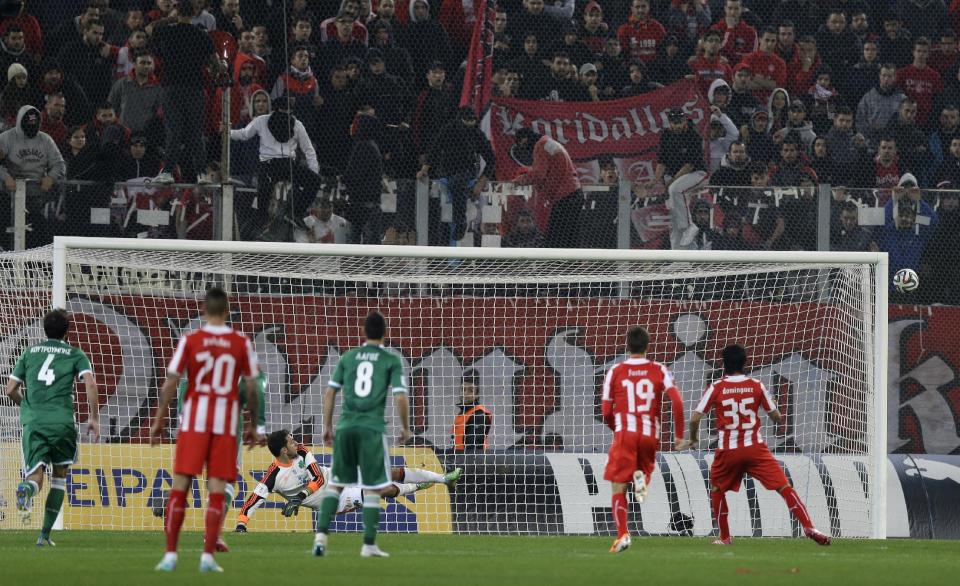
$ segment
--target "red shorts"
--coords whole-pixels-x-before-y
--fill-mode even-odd
[[[710,474],[711,486],[722,491],[738,491],[744,474],[748,474],[760,482],[767,490],[775,490],[787,485],[788,481],[779,463],[773,456],[765,444],[761,444],[748,447],[716,451]]]
[[[206,464],[207,478],[218,478],[232,483],[236,481],[237,475],[237,437],[227,434],[220,434],[189,432],[180,432],[177,437],[175,457],[173,469],[174,473],[196,477],[201,476]]]
[[[632,481],[634,472],[640,470],[646,474],[648,483],[656,464],[656,455],[659,442],[657,438],[645,436],[640,433],[622,431],[615,434],[609,451],[609,455],[604,475],[605,480],[618,483],[627,483]]]

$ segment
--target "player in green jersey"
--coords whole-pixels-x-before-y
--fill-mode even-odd
[[[330,482],[325,490],[314,543],[314,555],[323,556],[326,551],[329,526],[337,510],[341,491],[347,485],[359,484],[364,491],[363,504],[364,535],[361,557],[388,557],[375,543],[381,513],[380,504],[381,494],[391,486],[390,467],[384,414],[388,393],[392,392],[401,424],[400,438],[402,444],[412,436],[409,427],[409,405],[406,382],[400,357],[382,346],[387,327],[384,318],[378,311],[367,315],[364,325],[366,343],[345,353],[340,359],[326,390],[323,401],[324,443],[333,446],[333,459]],[[343,390],[340,418],[335,437],[333,431],[333,414],[336,392]]]
[[[46,499],[43,523],[37,546],[56,545],[50,539],[50,532],[61,509],[65,494],[67,469],[78,460],[78,426],[75,420],[74,393],[74,378],[84,381],[89,408],[87,423],[91,441],[98,441],[100,433],[98,418],[98,391],[90,362],[83,351],[64,342],[71,325],[68,313],[62,309],[54,309],[44,316],[43,325],[47,340],[26,349],[17,362],[7,384],[6,392],[13,402],[20,406],[20,417],[23,428],[22,445],[25,479],[18,485],[16,494],[17,506],[24,521],[29,519],[32,497],[40,492],[45,473],[52,468],[51,488]]]
[[[265,371],[259,370],[256,380],[259,407],[256,425],[257,432],[264,439],[259,444],[266,445],[266,393],[267,377]],[[224,491],[225,495],[223,520],[227,518],[226,513],[232,504],[236,494],[235,482],[226,484]],[[166,494],[154,504],[153,509],[154,516],[161,518],[166,514],[164,505],[167,499]],[[184,378],[180,382],[177,391],[177,406],[182,405],[184,395],[188,387],[188,379]],[[216,544],[216,551],[221,552],[229,552],[229,548],[220,535]],[[237,445],[237,470],[242,470],[243,451],[242,444]],[[241,417],[237,425],[237,437],[243,437],[243,421]],[[246,394],[240,394],[240,410],[244,410],[246,406]]]

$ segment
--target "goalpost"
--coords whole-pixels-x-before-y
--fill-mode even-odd
[[[206,287],[219,284],[231,294],[231,322],[253,339],[267,378],[267,429],[287,428],[329,459],[321,444],[321,395],[341,353],[362,341],[362,317],[377,308],[388,318],[388,345],[401,355],[410,384],[415,446],[393,448],[393,464],[437,470],[462,467],[465,475],[454,492],[438,486],[386,504],[385,530],[465,533],[610,534],[610,485],[602,477],[611,434],[598,417],[603,371],[623,357],[626,328],[644,324],[651,333],[650,356],[673,370],[688,418],[705,387],[720,374],[719,350],[731,342],[747,346],[749,372],[767,385],[786,417],[782,426],[763,419],[764,436],[820,529],[837,537],[886,537],[886,455],[887,256],[881,253],[859,253],[439,248],[57,237],[53,246],[22,253],[0,253],[0,374],[8,375],[21,350],[42,337],[41,317],[50,306],[67,307],[75,318],[69,340],[89,353],[101,390],[101,443],[81,442],[80,461],[71,469],[64,518],[67,529],[161,530],[163,522],[152,513],[169,484],[174,430],[168,426],[166,445],[150,449],[146,437],[159,386],[179,335],[202,324],[200,307]],[[646,504],[630,503],[631,530],[638,534],[709,535],[713,530],[707,474],[717,433],[710,418],[694,451],[667,452],[672,423],[663,417],[661,455]],[[799,531],[779,497],[748,480],[731,501],[730,525],[734,535],[793,536]],[[0,411],[0,528],[20,528],[11,495],[20,475],[18,410],[3,398]],[[486,448],[456,452],[450,434],[466,382],[476,381],[480,403],[493,415]],[[236,505],[241,504],[272,459],[266,449],[244,450]],[[262,507],[250,521],[250,530],[312,530],[309,515],[285,520],[277,511]],[[340,518],[335,530],[357,529],[359,516]],[[202,486],[196,486],[189,506],[201,505]],[[191,514],[186,524],[201,527],[202,515]]]

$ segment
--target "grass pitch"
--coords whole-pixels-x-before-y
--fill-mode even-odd
[[[667,584],[752,584],[881,585],[885,584],[912,585],[956,584],[960,570],[960,542],[890,540],[882,542],[838,540],[830,547],[821,547],[806,539],[737,539],[732,547],[713,546],[706,538],[635,538],[631,549],[615,556],[606,552],[612,540],[605,537],[527,537],[505,536],[381,535],[377,543],[393,556],[388,559],[360,559],[361,537],[356,534],[331,534],[329,556],[314,559],[310,554],[312,534],[229,534],[225,536],[233,551],[216,556],[226,573],[219,575],[198,575],[201,534],[183,533],[178,570],[173,575],[154,573],[153,568],[162,555],[164,540],[162,534],[78,531],[55,533],[56,549],[35,547],[36,531],[0,531],[0,583],[23,586],[55,584],[113,586],[218,584],[286,586],[296,584],[402,585],[489,586],[548,586],[552,584],[640,585]]]

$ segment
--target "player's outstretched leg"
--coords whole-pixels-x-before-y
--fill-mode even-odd
[[[43,523],[40,535],[37,542],[37,546],[55,546],[55,544],[50,538],[50,533],[62,507],[66,489],[66,480],[65,476],[54,476],[51,481],[50,486],[50,490],[46,498]],[[65,475],[65,470],[59,472],[55,467],[55,474],[61,473]]]
[[[805,506],[796,491],[792,486],[788,485],[778,490],[785,502],[789,510],[797,518],[804,530],[805,535],[820,545],[827,546],[831,544],[831,537],[817,530],[813,525]]]
[[[39,485],[34,481],[29,479],[25,479],[18,484],[16,491],[16,507],[20,514],[21,520],[24,523],[28,522],[30,518],[32,505],[32,499],[39,491]]]
[[[711,503],[713,514],[718,526],[719,532],[719,538],[712,543],[716,545],[730,545],[732,541],[729,530],[728,516],[729,510],[724,491],[715,490],[711,492]]]

